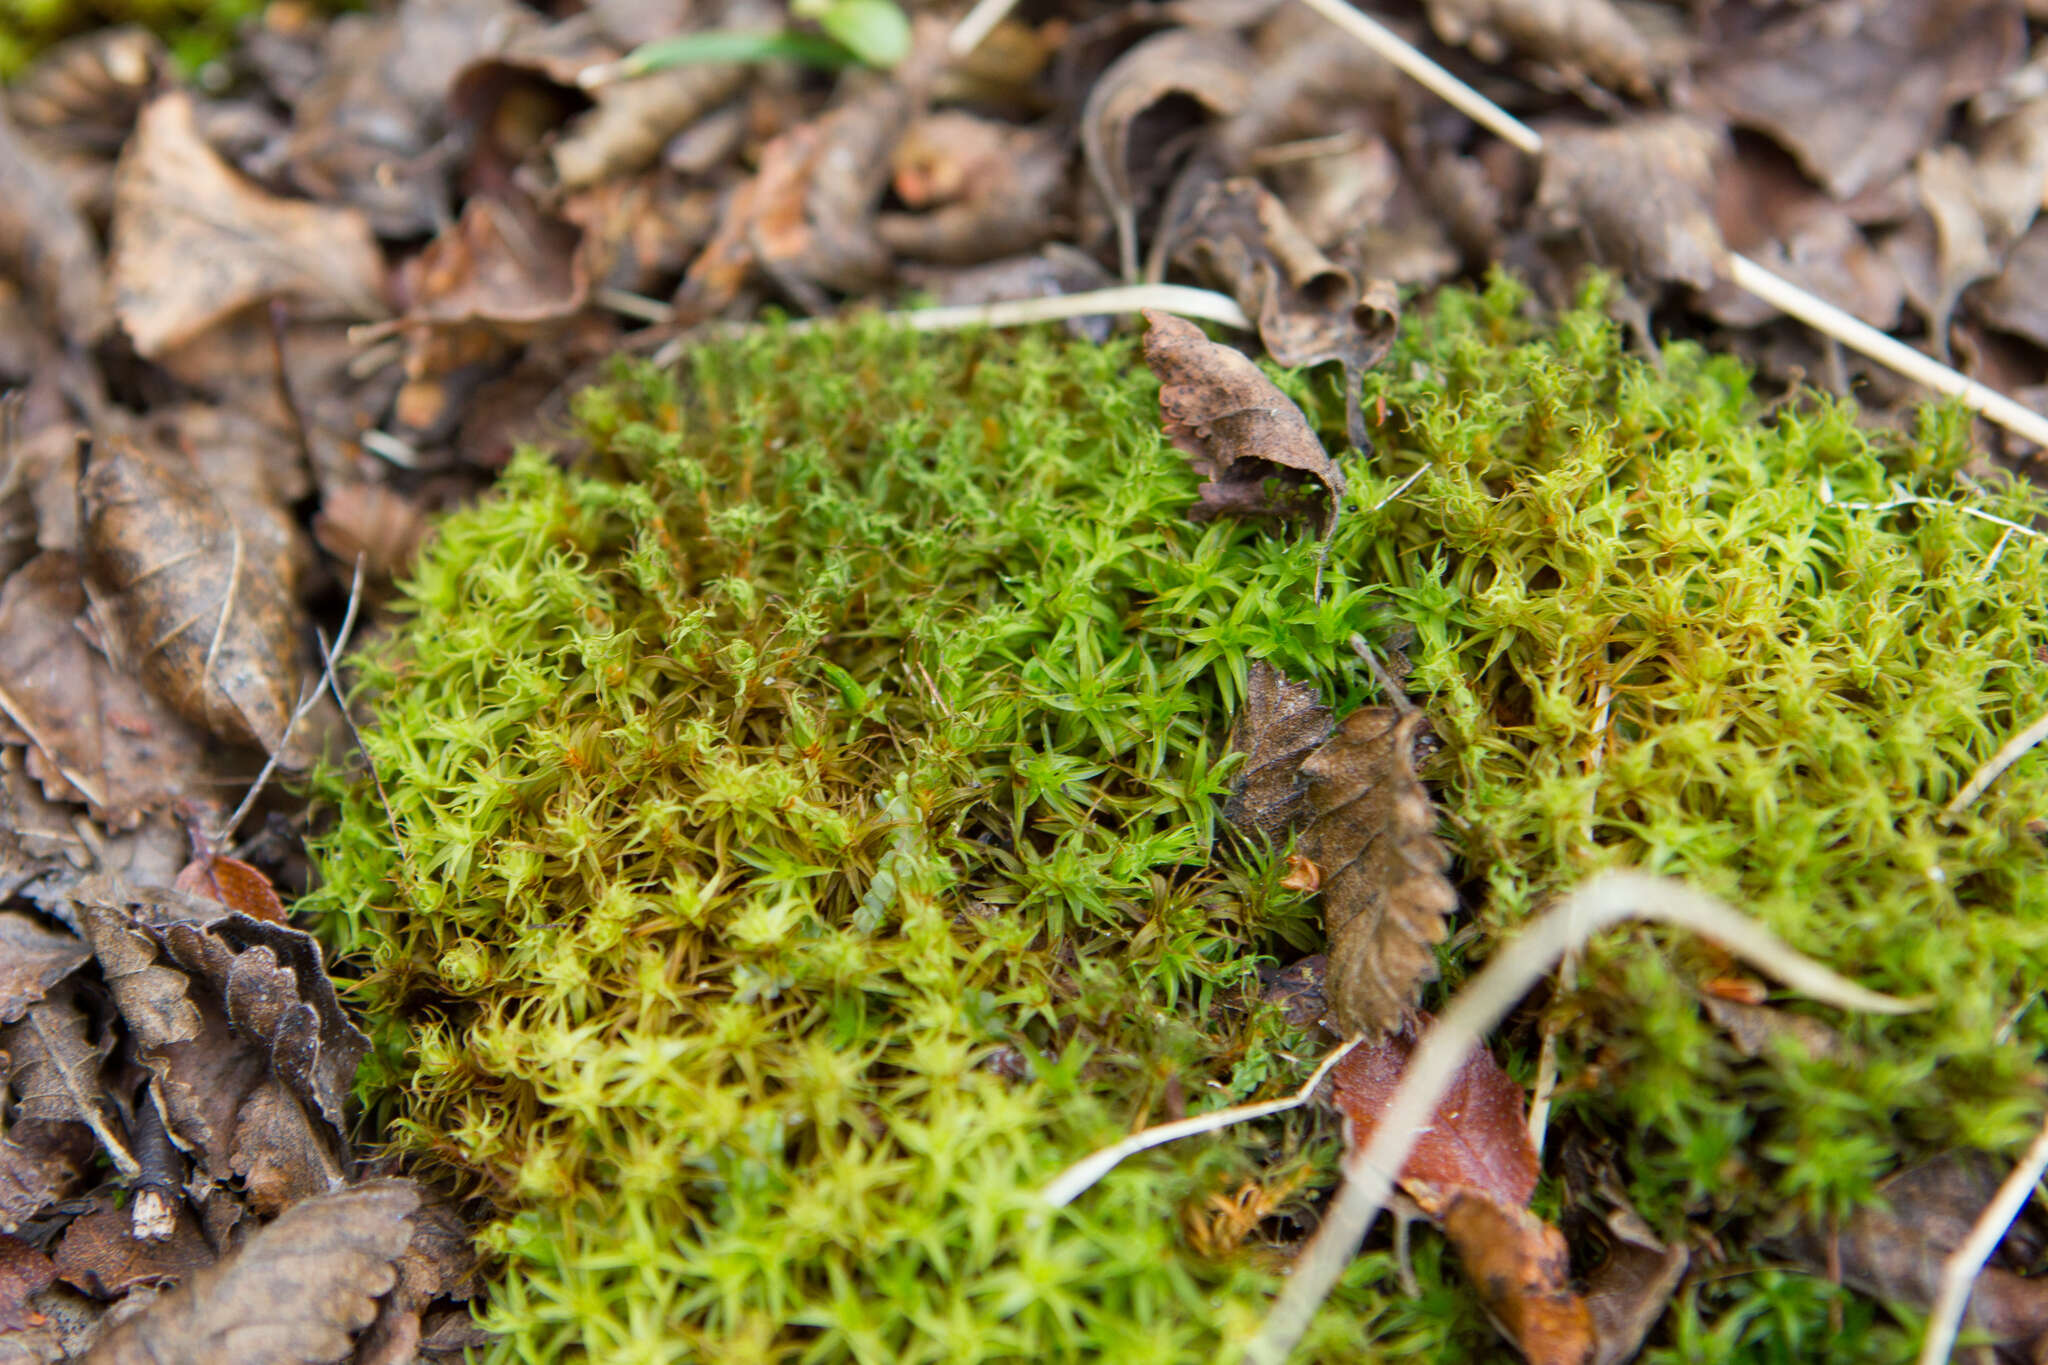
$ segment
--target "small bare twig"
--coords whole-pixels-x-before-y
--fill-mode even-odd
[[[1973,803],[2009,768],[2028,752],[2048,739],[2048,712],[2013,737],[1970,777],[1964,786],[1943,809],[1944,819],[1952,820]]]
[[[1945,1259],[1936,1298],[1928,1319],[1918,1365],[1941,1365],[1948,1360],[1977,1278],[1990,1254],[1994,1251],[2048,1169],[2048,1121],[2044,1125],[2019,1165],[2013,1170],[1975,1222],[1967,1238]]]
[[[303,688],[296,706],[266,762],[240,804],[212,836],[212,847],[225,846],[252,807],[276,768],[296,726],[317,702],[323,689],[316,679],[312,684]],[[344,618],[338,633],[338,647],[344,647],[356,620],[364,578],[364,556],[358,555]]]
[[[1720,271],[1731,283],[1847,347],[1939,393],[1955,397],[1976,412],[2039,446],[2048,447],[2048,418],[1900,342],[1746,258],[1733,252],[1724,254]],[[1392,32],[1343,0],[1301,0],[1306,5],[1491,132],[1530,156],[1541,154],[1542,136]]]
[[[1791,987],[1827,1004],[1870,1012],[1900,1013],[1922,1008],[1925,1002],[1900,1000],[1857,985],[1809,959],[1719,899],[1670,880],[1630,871],[1609,871],[1582,884],[1495,953],[1484,969],[1469,981],[1423,1037],[1369,1143],[1345,1160],[1345,1181],[1313,1239],[1296,1260],[1291,1277],[1243,1359],[1251,1365],[1281,1365],[1344,1270],[1393,1188],[1394,1181],[1462,1062],[1525,993],[1569,951],[1604,929],[1631,917],[1676,924],[1710,938]]]
[[[955,59],[967,56],[996,28],[1015,6],[1017,0],[978,0],[966,16],[956,25],[948,36],[947,45],[949,55]]]
[[[1328,1054],[1294,1095],[1280,1099],[1233,1106],[1146,1128],[1071,1165],[1041,1191],[1041,1198],[1052,1207],[1063,1207],[1091,1187],[1125,1158],[1152,1147],[1300,1107],[1311,1100],[1327,1074],[1363,1039],[1355,1035]]]

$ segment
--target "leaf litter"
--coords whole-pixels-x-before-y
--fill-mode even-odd
[[[506,0],[407,0],[329,21],[273,5],[216,81],[188,85],[149,34],[111,29],[49,50],[10,86],[0,120],[0,380],[27,391],[0,473],[0,743],[7,755],[0,884],[24,896],[1,914],[0,1040],[16,1102],[0,1152],[0,1216],[41,1240],[0,1246],[0,1324],[28,1323],[54,1272],[96,1299],[186,1281],[102,1337],[101,1359],[216,1351],[237,1296],[279,1289],[237,1261],[284,1221],[365,1188],[344,1106],[364,1041],[344,1013],[315,943],[287,922],[294,887],[203,837],[272,752],[302,767],[332,727],[293,719],[320,680],[307,636],[360,556],[383,581],[403,577],[426,535],[422,511],[470,497],[518,439],[498,413],[553,410],[609,349],[673,344],[680,325],[755,317],[766,303],[822,314],[912,288],[959,299],[1068,294],[1157,267],[1228,292],[1279,364],[1339,368],[1351,445],[1366,450],[1360,376],[1382,361],[1397,321],[1393,289],[1512,261],[1559,300],[1585,258],[1621,272],[1670,325],[1718,333],[1778,380],[1826,362],[1719,277],[1723,245],[1752,253],[1868,320],[1988,377],[2039,366],[2045,87],[2026,79],[2036,24],[2016,4],[1710,7],[1679,27],[1641,6],[1435,0],[1396,27],[1488,68],[1489,90],[1545,130],[1538,174],[1512,169],[1369,58],[1293,7],[1176,6],[1004,23],[971,61],[944,64],[933,24],[896,74],[711,63],[582,89],[576,75],[682,23],[678,6],[602,6],[566,19]],[[1388,1048],[1413,1025],[1459,897],[1415,758],[1421,712],[1360,706],[1333,727],[1321,690],[1256,661],[1228,748],[1246,756],[1222,814],[1269,845],[1283,887],[1319,902],[1331,951],[1316,1014]],[[1192,515],[1310,520],[1329,538],[1352,493],[1316,429],[1246,354],[1164,314],[1148,317],[1166,427],[1203,479]],[[1438,1205],[1492,1312],[1523,1345],[1569,1338],[1581,1298],[1600,1359],[1644,1333],[1671,1275],[1672,1249],[1606,1228],[1614,1291],[1561,1289],[1559,1236],[1499,1192]],[[321,1326],[267,1337],[247,1358],[340,1359],[351,1349],[399,1360],[476,1287],[470,1275],[404,1269],[388,1197],[357,1231],[310,1220],[300,1279]],[[1820,1260],[1881,1297],[1913,1303],[1944,1240],[1918,1219],[1849,1237],[1899,1256],[1834,1252]],[[1809,1016],[1709,995],[1701,1005],[1747,1054],[1858,1055]],[[168,1237],[142,1237],[121,1199],[151,1191],[175,1206]],[[745,30],[781,22],[773,7],[710,6],[688,22]],[[154,862],[183,896],[84,877]],[[436,1205],[447,1246],[461,1244],[460,1215]]]

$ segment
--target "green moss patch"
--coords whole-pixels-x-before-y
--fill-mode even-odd
[[[1268,655],[1345,707],[1372,696],[1345,640],[1414,631],[1412,686],[1447,744],[1433,766],[1467,902],[1442,957],[1450,988],[1554,891],[1605,865],[1632,864],[1698,881],[1870,986],[1940,999],[1925,1016],[1847,1022],[1860,1060],[1744,1059],[1700,1015],[1690,984],[1723,966],[1709,948],[1649,929],[1610,933],[1548,1005],[1566,1025],[1561,1123],[1613,1145],[1636,1201],[1668,1237],[1710,1231],[1739,1257],[1787,1217],[1852,1208],[1901,1157],[1954,1143],[2004,1149],[2030,1130],[2041,1011],[2018,1012],[2048,958],[2048,906],[2027,821],[2044,810],[2048,761],[2026,759],[1954,827],[1938,814],[1971,769],[2048,703],[2042,545],[1947,507],[1851,508],[1914,493],[2024,519],[2025,498],[1964,487],[1965,425],[1936,412],[1915,441],[1873,435],[1827,404],[1758,417],[1739,366],[1674,347],[1661,377],[1628,358],[1592,306],[1539,335],[1506,283],[1416,319],[1366,395],[1380,449],[1342,459],[1352,488],[1317,600],[1315,547],[1271,528],[1186,521],[1196,482],[1159,434],[1154,385],[1128,342],[1088,348],[1041,336],[921,338],[880,329],[768,336],[700,352],[681,376],[629,370],[577,406],[594,455],[569,472],[527,452],[489,500],[448,520],[406,594],[402,624],[362,659],[366,738],[388,796],[329,774],[342,816],[316,848],[324,884],[314,897],[378,1039],[363,1091],[408,1154],[494,1204],[496,1360],[1208,1361],[1255,1326],[1335,1161],[1334,1124],[1297,1114],[1144,1154],[1060,1214],[1036,1210],[1031,1192],[1070,1161],[1146,1122],[1291,1088],[1325,1046],[1261,1002],[1259,972],[1320,946],[1315,905],[1279,888],[1277,859],[1219,828],[1228,723],[1250,659]],[[1908,1359],[1912,1334],[1860,1299],[1835,1339],[1824,1282],[1762,1269],[1708,1277],[1682,1294],[1647,1359],[1739,1359],[1768,1339],[1803,1359]],[[1361,1257],[1300,1358],[1493,1359],[1501,1348],[1428,1237],[1411,1300],[1381,1250]],[[1339,445],[1344,408],[1324,380],[1280,375]],[[1531,1021],[1501,1040],[1525,1078]]]

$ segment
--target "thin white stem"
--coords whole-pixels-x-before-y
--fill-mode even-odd
[[[1429,470],[1430,466],[1424,464],[1378,500],[1369,510],[1376,512],[1381,510],[1401,496]]]
[[[1062,1207],[1087,1190],[1129,1155],[1185,1137],[1210,1132],[1241,1122],[1291,1110],[1309,1102],[1331,1069],[1363,1040],[1355,1035],[1326,1056],[1303,1085],[1290,1097],[1230,1107],[1147,1128],[1072,1164],[1041,1191],[1041,1198],[1051,1207]]]
[[[1728,252],[1722,259],[1721,273],[1733,284],[1861,354],[1937,392],[1955,397],[1985,418],[2044,448],[2048,448],[2048,418],[1894,339],[1743,256]],[[1301,0],[1306,5],[1496,135],[1530,156],[1541,154],[1543,137],[1391,31],[1342,0]]]
[[[1564,954],[1611,925],[1633,918],[1677,924],[1709,938],[1798,991],[1839,1008],[1898,1014],[1924,1007],[1925,1002],[1901,1000],[1863,988],[1802,955],[1722,901],[1677,882],[1632,871],[1608,871],[1583,883],[1496,952],[1483,970],[1468,982],[1421,1040],[1369,1143],[1346,1159],[1344,1182],[1312,1241],[1297,1258],[1288,1281],[1269,1316],[1243,1356],[1248,1365],[1282,1365],[1351,1259],[1393,1189],[1395,1179],[1464,1059]]]
[[[973,51],[1014,8],[1017,0],[978,0],[971,10],[949,34],[947,44],[949,55],[956,59],[964,57]]]
[[[1973,803],[2009,768],[2028,752],[2048,739],[2048,712],[2011,739],[1977,770],[1944,809],[1944,817],[1951,819]]]
[[[1918,1365],[1943,1365],[1949,1358],[1978,1275],[2048,1169],[2048,1121],[2043,1126],[2021,1163],[2013,1170],[1975,1222],[1967,1238],[1945,1260],[1936,1299],[1931,1309]]]

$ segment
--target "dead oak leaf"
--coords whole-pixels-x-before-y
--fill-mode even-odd
[[[1193,517],[1198,520],[1221,514],[1292,517],[1321,502],[1321,533],[1325,539],[1334,531],[1346,485],[1342,473],[1326,453],[1301,410],[1241,351],[1209,340],[1195,324],[1159,310],[1146,309],[1145,362],[1161,380],[1160,403],[1165,434],[1186,453],[1203,481]]]
[[[1340,1033],[1377,1035],[1398,1029],[1409,1015],[1421,984],[1437,975],[1433,948],[1446,934],[1445,916],[1456,906],[1456,893],[1445,875],[1451,855],[1434,834],[1435,810],[1414,769],[1414,749],[1424,727],[1424,715],[1416,709],[1362,708],[1345,718],[1330,740],[1301,764],[1312,817],[1299,843],[1299,851],[1321,870],[1330,948],[1326,991]]]
[[[286,584],[260,569],[255,548],[212,493],[181,461],[148,455],[139,447],[117,437],[94,441],[79,491],[86,515],[87,571],[103,633],[157,695],[186,717],[231,742],[255,743],[273,751],[282,743],[300,688],[298,607]]]
[[[1224,818],[1237,827],[1258,832],[1270,840],[1279,839],[1292,829],[1306,809],[1306,794],[1299,772],[1303,760],[1327,740],[1333,727],[1330,709],[1321,704],[1319,690],[1311,683],[1296,683],[1266,660],[1255,660],[1248,670],[1245,697],[1229,739],[1228,751],[1246,756],[1223,810]]]
[[[240,1365],[322,1365],[348,1355],[355,1334],[374,1321],[378,1299],[389,1292],[398,1278],[394,1264],[410,1243],[409,1218],[420,1202],[416,1189],[405,1181],[377,1181],[299,1203],[249,1238],[232,1256],[203,1271],[104,1335],[84,1358],[93,1365],[180,1365],[232,1361]]]
[[[274,297],[290,297],[301,314],[365,318],[381,316],[384,264],[368,222],[359,211],[273,197],[242,178],[206,143],[196,125],[191,96],[171,92],[146,107],[115,171],[111,258],[115,314],[142,356],[153,357],[194,336],[244,305]]]

